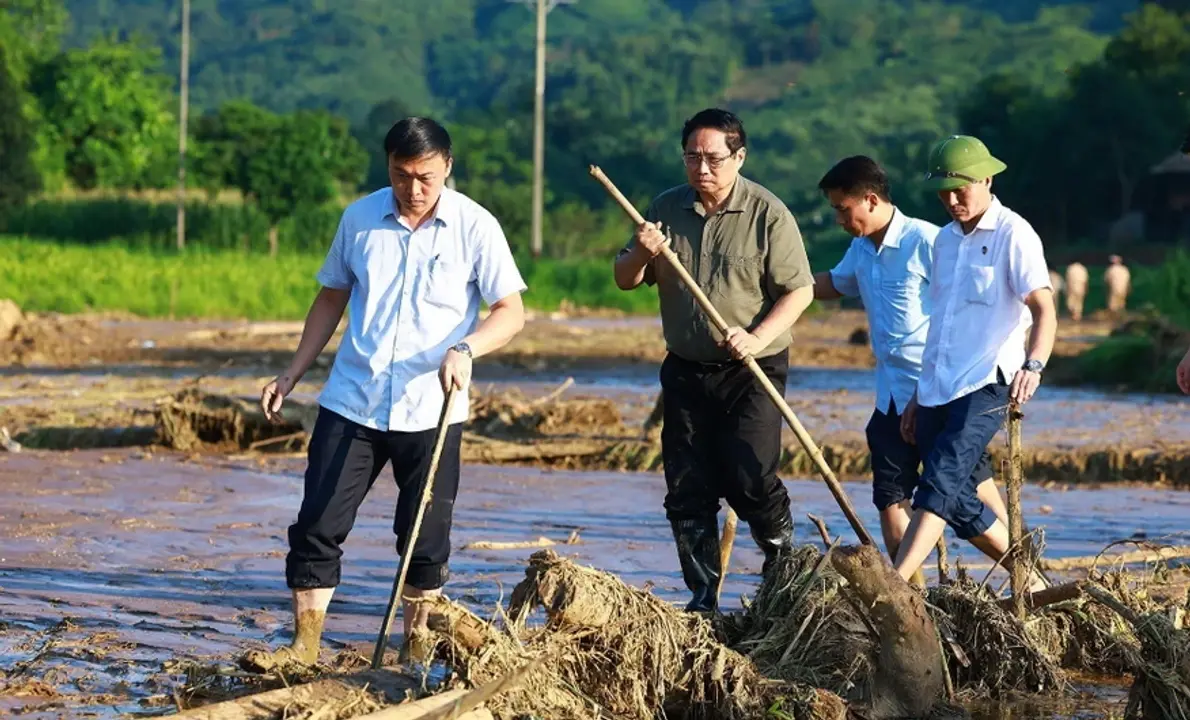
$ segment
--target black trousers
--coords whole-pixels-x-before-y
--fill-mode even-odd
[[[662,450],[667,488],[664,506],[671,523],[716,517],[723,497],[753,532],[768,537],[788,524],[790,503],[788,492],[777,475],[781,451],[782,415],[744,363],[735,361],[718,364],[695,363],[669,353],[661,365],[660,378],[664,396]],[[778,391],[784,393],[788,368],[788,351],[756,360]]]
[[[384,466],[391,462],[398,495],[393,530],[397,537],[397,552],[403,557],[427,477],[437,429],[419,432],[386,432],[364,427],[322,407],[309,442],[304,494],[297,520],[288,530],[290,549],[286,559],[286,577],[289,588],[300,589],[337,587],[341,574],[341,546],[354,525],[358,510]],[[409,586],[424,590],[440,589],[447,581],[451,523],[460,474],[460,452],[462,423],[449,426],[432,491],[432,499],[424,514],[405,580]]]

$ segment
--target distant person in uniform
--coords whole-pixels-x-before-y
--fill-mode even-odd
[[[1085,266],[1076,261],[1068,265],[1066,272],[1065,292],[1067,308],[1075,322],[1081,321],[1086,293],[1089,281],[1089,274]]]
[[[687,611],[714,611],[721,568],[717,516],[724,498],[748,527],[765,556],[762,573],[767,574],[775,558],[791,550],[793,529],[789,493],[777,474],[781,452],[782,415],[742,359],[751,356],[781,394],[785,391],[793,324],[813,300],[813,277],[798,224],[783,202],[769,191],[739,173],[747,154],[745,129],[737,116],[723,109],[706,109],[692,116],[682,128],[681,139],[687,182],[655,196],[644,214],[645,221],[614,260],[616,286],[629,291],[643,284],[656,285],[667,353],[659,372],[663,395],[661,442],[667,491],[663,505],[672,529],[683,578],[692,595]],[[730,326],[724,337],[711,324],[671,266],[658,256],[668,244]]]
[[[1131,289],[1129,269],[1123,264],[1120,255],[1112,255],[1109,259],[1109,264],[1104,275],[1104,279],[1107,290],[1107,308],[1113,317],[1117,317],[1124,312],[1126,305],[1126,299]]]

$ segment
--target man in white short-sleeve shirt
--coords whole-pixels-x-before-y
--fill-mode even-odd
[[[408,118],[395,124],[384,140],[391,185],[356,201],[344,211],[337,233],[317,278],[322,287],[310,310],[297,351],[288,369],[262,390],[262,406],[270,419],[323,349],[348,308],[348,324],[328,380],[319,398],[320,410],[309,442],[304,494],[296,522],[289,527],[285,578],[293,593],[295,628],[293,642],[272,652],[252,651],[240,661],[245,667],[259,671],[317,661],[326,608],[340,579],[342,545],[354,523],[358,508],[384,466],[391,463],[399,493],[393,528],[399,555],[410,553],[403,600],[406,645],[426,623],[428,609],[409,601],[439,593],[447,578],[453,508],[459,482],[461,429],[468,416],[467,390],[473,360],[503,346],[524,327],[522,293],[526,288],[498,221],[478,203],[444,185],[452,166],[450,136],[442,126],[427,118]],[[427,476],[447,388],[457,390],[429,503],[413,549],[406,548]],[[490,315],[479,322],[480,301],[490,305]]]
[[[879,511],[882,535],[889,554],[894,560],[910,520],[911,500],[919,481],[921,458],[916,445],[905,440],[901,433],[901,416],[915,391],[922,368],[922,356],[929,326],[930,303],[929,292],[935,240],[940,228],[929,222],[904,215],[892,202],[888,174],[874,159],[860,155],[839,160],[820,180],[819,187],[834,208],[839,225],[855,238],[840,262],[831,271],[815,273],[815,299],[836,299],[842,296],[862,298],[869,325],[872,349],[876,360],[876,406],[865,429],[871,459],[873,502]],[[998,517],[1007,515],[994,481],[990,457],[985,451],[972,473],[979,498],[990,505]]]
[[[907,580],[919,569],[947,525],[991,557],[1002,558],[1008,548],[1008,528],[977,497],[970,473],[1003,423],[1010,403],[1023,404],[1035,394],[1053,346],[1058,321],[1041,239],[1026,220],[1003,205],[991,192],[991,177],[1007,168],[976,137],[953,135],[934,146],[925,181],[937,194],[953,220],[936,238],[930,285],[931,314],[916,397],[901,417],[906,440],[915,440],[924,459],[923,473],[913,500],[914,515],[897,556],[896,569]]]

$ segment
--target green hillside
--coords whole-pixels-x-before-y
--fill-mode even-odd
[[[554,8],[549,17],[547,197],[554,224],[574,230],[554,247],[581,251],[583,227],[604,227],[602,190],[585,176],[588,163],[599,163],[628,195],[641,200],[682,179],[676,135],[683,119],[700,108],[720,104],[740,111],[753,138],[747,172],[787,200],[810,235],[830,226],[831,216],[814,187],[822,172],[840,157],[864,151],[888,165],[903,209],[939,220],[937,201],[913,189],[927,149],[939,136],[958,131],[984,132],[1015,168],[1053,150],[1048,167],[1062,166],[1066,178],[1091,178],[1097,186],[1048,197],[1038,191],[1055,181],[1036,172],[1005,175],[999,190],[1046,229],[1051,243],[1099,238],[1124,210],[1141,175],[1173,149],[1190,113],[1190,95],[1175,93],[1190,68],[1188,17],[1157,9],[1186,0],[1063,2],[1020,0],[581,0]],[[446,121],[459,140],[459,178],[466,190],[497,211],[517,239],[527,226],[531,152],[533,13],[527,5],[506,0],[441,0],[429,4],[377,0],[193,0],[192,100],[197,115],[241,98],[278,112],[311,107],[344,116],[374,161],[361,190],[385,183],[377,149],[383,132],[396,118],[411,112],[431,113]],[[175,85],[179,17],[177,0],[69,0],[65,46],[87,46],[104,36],[162,50],[159,70]],[[51,0],[6,0],[20,4],[52,4]],[[1105,133],[1100,119],[1110,115],[1112,133]]]

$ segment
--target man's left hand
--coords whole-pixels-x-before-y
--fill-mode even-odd
[[[448,392],[452,386],[460,390],[466,388],[471,378],[472,368],[472,359],[465,354],[453,349],[449,349],[444,358],[439,373],[441,384],[444,392]]]
[[[740,327],[730,327],[726,332],[724,341],[720,342],[721,347],[727,348],[735,360],[742,360],[747,356],[752,356],[764,349],[765,344],[753,334]]]
[[[1022,405],[1032,398],[1039,387],[1041,379],[1040,373],[1034,372],[1028,370],[1020,369],[1015,375],[1010,388],[1010,399],[1020,405]]]

